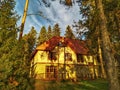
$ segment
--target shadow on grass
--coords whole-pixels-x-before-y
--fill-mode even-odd
[[[81,81],[76,83],[70,82],[57,82],[53,81],[55,82],[48,81],[50,82],[46,81],[48,82],[44,81],[46,82],[42,81],[40,85],[39,83],[40,86],[37,86],[42,88],[40,89],[35,89],[38,90],[108,90],[108,82],[105,80],[93,80],[91,81]]]

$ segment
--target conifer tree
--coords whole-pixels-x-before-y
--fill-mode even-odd
[[[102,39],[101,37],[102,41],[102,44],[103,52],[105,55],[104,56],[104,60],[105,58],[107,68],[107,72],[109,79],[110,86],[109,89],[111,90],[116,89],[114,90],[119,90],[120,89],[119,82],[118,78],[117,73],[115,62],[114,53],[112,52],[113,53],[109,52],[113,50],[112,44],[110,40],[109,34],[108,33],[107,22],[106,17],[104,11],[102,0],[95,0],[96,2],[97,9],[99,10],[98,14],[100,22],[100,27],[101,33]],[[115,75],[112,74],[113,72],[114,74]]]
[[[60,33],[60,31],[59,24],[55,24],[53,28],[53,36],[60,36],[61,31]]]
[[[70,26],[68,25],[65,32],[65,37],[72,39],[75,39],[75,37],[72,30]]]
[[[36,35],[37,33],[34,27],[32,27],[29,33],[24,35],[23,37],[24,43],[25,41],[24,48],[25,46],[25,51],[26,53],[25,54],[27,55],[26,59],[29,60],[33,51],[34,51],[36,43]]]
[[[38,38],[37,45],[39,45],[46,41],[47,39],[47,32],[45,26],[43,26],[40,31],[39,37]]]
[[[48,30],[47,35],[48,41],[51,37],[52,39],[52,31],[51,26],[48,26]]]
[[[10,82],[9,82],[11,75],[12,77],[13,71],[13,63],[12,59],[10,59],[12,55],[12,50],[14,46],[14,42],[16,42],[16,31],[15,27],[17,19],[17,17],[12,15],[14,15],[14,12],[12,12],[13,8],[15,4],[14,0],[6,0],[8,1],[3,1],[1,6],[0,9],[0,89],[3,90],[7,89],[9,90],[10,88]],[[13,87],[11,84],[11,88],[13,88],[14,84]],[[7,86],[6,84],[7,82]]]
[[[32,87],[31,80],[29,77],[29,69],[26,64],[24,56],[24,50],[23,46],[25,44],[21,41],[22,42],[18,42],[17,37],[17,33],[16,24],[18,17],[14,11],[15,1],[13,0],[4,0],[0,8],[0,90],[31,90],[31,85]]]
[[[114,41],[116,42],[115,38],[112,37],[116,37],[118,36],[114,34],[115,32],[115,28],[116,28],[115,22],[117,22],[112,20],[114,20],[113,17],[114,16],[116,16],[112,14],[114,13],[108,13],[108,11],[116,10],[115,11],[118,9],[115,10],[115,8],[113,9],[113,6],[111,9],[111,5],[116,6],[118,6],[117,4],[119,4],[119,1],[117,0],[114,2],[113,0],[103,1],[105,0],[98,0],[90,1],[92,0],[85,1],[83,0],[81,6],[82,10],[81,11],[83,12],[81,12],[84,16],[88,18],[86,21],[86,25],[89,26],[90,31],[91,30],[89,35],[90,35],[91,40],[95,40],[92,42],[98,43],[95,41],[97,41],[96,39],[100,37],[101,41],[100,41],[102,49],[102,55],[105,62],[105,66],[107,67],[106,69],[109,82],[109,90],[114,90],[112,89],[118,90],[120,89],[119,84],[118,76],[118,72],[116,68],[116,61],[114,56],[115,54],[114,50],[115,50],[113,46],[111,41],[113,40],[114,43]],[[114,33],[112,33],[110,38],[110,34],[113,28],[114,31]],[[94,44],[95,48],[97,45],[92,43],[92,47]],[[115,5],[116,1],[118,3]],[[109,3],[107,6],[106,3]],[[110,7],[108,8],[105,7]],[[98,37],[96,38],[93,37]],[[91,8],[92,6],[92,10]],[[112,74],[113,73],[115,74]]]

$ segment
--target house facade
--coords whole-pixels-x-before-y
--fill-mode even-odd
[[[59,80],[68,79],[75,80],[84,78],[91,78],[98,77],[100,72],[99,71],[99,64],[93,55],[89,55],[88,53],[88,49],[86,48],[85,43],[84,41],[80,41],[78,40],[61,37],[54,37],[49,40],[45,42],[36,48],[35,52],[33,53],[31,61],[31,65],[32,69],[31,68],[31,75],[33,75],[32,73],[34,73],[34,76],[36,79],[49,80]]]

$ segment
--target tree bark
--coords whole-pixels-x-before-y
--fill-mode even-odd
[[[103,54],[104,57],[102,58],[105,59],[107,68],[107,72],[109,83],[109,90],[120,90],[119,80],[118,79],[117,72],[115,64],[114,52],[113,54],[112,49],[112,44],[111,44],[107,28],[107,21],[105,16],[103,7],[102,0],[95,0],[96,2],[96,6],[98,10],[98,15],[100,22],[99,21],[101,33],[102,39],[102,47],[104,56]]]
[[[100,63],[102,75],[102,78],[106,79],[106,74],[103,61],[102,54],[101,46],[100,42],[100,38],[98,36],[98,52]]]
[[[22,19],[21,27],[19,35],[19,40],[21,40],[23,34],[24,26],[26,19],[28,8],[29,0],[26,0],[25,4],[24,11]]]
[[[119,35],[118,38],[120,42],[120,10],[119,10],[115,12],[116,23]]]

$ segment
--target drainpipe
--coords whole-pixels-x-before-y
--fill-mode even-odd
[[[60,55],[59,45],[58,43],[58,65],[57,76],[57,80],[59,81],[60,76],[59,73],[60,75],[59,70],[59,55],[60,57],[59,53]]]
[[[64,47],[64,79],[66,79],[66,63],[65,50],[65,46]],[[63,36],[63,40],[64,46],[65,44],[65,38]]]

